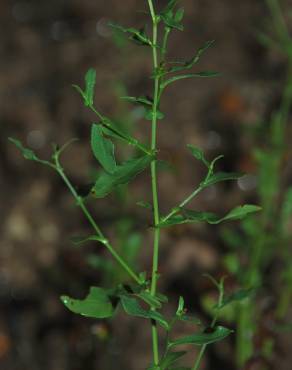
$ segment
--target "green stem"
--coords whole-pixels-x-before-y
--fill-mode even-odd
[[[160,218],[159,211],[157,177],[157,164],[155,159],[151,164],[151,178],[153,202],[154,230],[153,253],[151,287],[151,294],[155,296],[157,288],[159,257],[159,249],[160,229],[156,227],[159,223]],[[154,82],[154,92],[152,116],[151,143],[151,150],[155,153],[157,144],[157,111],[159,103],[160,78],[156,76]],[[153,62],[154,74],[158,67],[157,41],[158,31],[158,20],[156,16],[152,0],[148,0],[148,3],[151,15],[153,27],[153,35],[152,44]],[[158,365],[159,361],[159,355],[158,334],[156,324],[153,320],[152,323],[152,333],[153,355],[153,359],[154,365]],[[155,310],[154,306],[151,310]]]
[[[113,247],[105,237],[100,229],[94,220],[89,211],[84,203],[83,199],[79,196],[74,187],[64,172],[62,166],[61,166],[57,155],[55,155],[55,160],[56,166],[55,168],[72,194],[76,201],[76,202],[81,209],[96,233],[98,237],[99,237],[105,241],[103,243],[109,252],[122,268],[139,284],[141,284],[140,278],[114,249]]]
[[[186,199],[181,202],[178,206],[171,210],[171,212],[164,217],[162,218],[162,222],[164,222],[166,221],[174,215],[179,212],[179,210],[189,203],[192,199],[204,189],[204,187],[200,186],[197,189],[191,193]]]
[[[219,314],[220,308],[222,304],[224,296],[224,288],[223,283],[224,285],[224,280],[221,280],[221,281],[218,287],[219,289],[218,307],[216,310],[216,312],[211,324],[210,328],[214,328],[217,322]],[[207,347],[207,344],[206,344],[202,346],[197,357],[194,365],[192,369],[193,370],[199,370],[201,363],[203,357]]]
[[[171,31],[172,30],[168,27],[165,27],[164,38],[163,37],[162,49],[161,53],[162,61],[165,61],[166,54],[167,52],[167,48],[168,38]]]

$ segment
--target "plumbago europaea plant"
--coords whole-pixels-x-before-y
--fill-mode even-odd
[[[206,328],[202,326],[198,329],[198,320],[187,314],[183,297],[179,297],[178,308],[171,318],[163,316],[163,308],[169,299],[158,291],[160,233],[163,228],[186,223],[206,222],[210,224],[216,224],[229,220],[238,220],[261,209],[254,205],[245,205],[234,208],[224,216],[219,216],[213,213],[196,211],[186,208],[189,202],[205,189],[223,181],[238,179],[243,174],[235,173],[216,172],[215,165],[223,156],[218,157],[211,161],[207,160],[202,150],[191,145],[187,146],[194,157],[206,166],[206,176],[195,190],[165,215],[161,215],[159,209],[157,162],[158,151],[157,138],[158,121],[164,118],[164,114],[160,111],[160,101],[168,86],[179,80],[191,78],[214,77],[218,73],[209,71],[190,73],[185,72],[197,65],[201,57],[214,41],[209,41],[197,51],[194,57],[187,61],[167,61],[167,52],[169,36],[175,30],[183,31],[182,21],[184,14],[183,8],[177,9],[177,0],[170,0],[167,5],[160,13],[156,11],[152,0],[148,0],[148,13],[152,22],[152,35],[148,36],[146,29],[126,28],[115,24],[111,25],[127,35],[134,42],[149,48],[152,53],[153,65],[152,79],[154,83],[153,96],[123,97],[127,101],[140,105],[145,108],[145,118],[151,121],[151,138],[149,144],[145,144],[117,128],[113,121],[98,111],[94,105],[94,92],[96,80],[96,73],[92,68],[87,72],[85,78],[85,89],[75,86],[83,99],[85,105],[98,116],[98,123],[93,123],[91,130],[91,146],[94,156],[104,170],[97,178],[87,198],[104,198],[122,184],[127,184],[143,171],[150,167],[153,202],[151,206],[153,213],[153,250],[152,273],[148,279],[145,272],[138,273],[127,261],[126,256],[120,255],[97,224],[87,207],[85,200],[77,191],[65,173],[60,161],[61,155],[68,145],[61,147],[54,146],[51,161],[40,159],[32,150],[23,146],[17,139],[9,138],[20,150],[25,158],[47,166],[59,174],[68,188],[93,229],[95,233],[85,238],[79,238],[76,243],[96,242],[104,246],[116,262],[128,275],[132,282],[107,289],[100,287],[91,287],[86,298],[81,300],[65,296],[60,297],[65,306],[74,313],[99,319],[111,318],[119,308],[129,315],[149,320],[151,324],[153,359],[147,370],[190,369],[176,365],[187,352],[175,350],[178,346],[189,344],[200,346],[200,351],[194,362],[192,370],[198,370],[207,345],[222,340],[233,331],[217,324],[220,309],[239,297],[235,294],[224,297],[224,278],[218,282],[209,276],[218,289],[219,295],[212,323]],[[135,147],[142,154],[118,165],[115,157],[113,139]],[[173,339],[172,330],[180,321],[187,321],[194,326],[194,334]],[[163,340],[158,337],[158,324],[165,330],[167,336]]]

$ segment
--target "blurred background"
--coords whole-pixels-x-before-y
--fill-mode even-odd
[[[13,135],[44,158],[50,158],[52,142],[62,144],[72,138],[80,138],[63,155],[63,165],[75,185],[82,192],[100,168],[91,153],[89,142],[90,125],[97,118],[83,106],[81,99],[71,85],[75,83],[82,86],[85,72],[92,66],[97,72],[95,105],[122,128],[147,143],[151,124],[143,119],[143,111],[118,98],[127,95],[135,96],[152,94],[151,65],[150,49],[132,44],[108,27],[109,21],[139,28],[146,23],[146,1],[80,0],[1,0],[0,5],[0,218],[0,362],[2,370],[77,370],[146,369],[151,359],[150,325],[147,321],[132,319],[120,313],[110,321],[87,319],[70,313],[60,302],[59,296],[64,293],[83,298],[91,285],[111,286],[126,279],[105,251],[94,244],[79,248],[72,246],[70,236],[90,233],[90,228],[59,178],[49,169],[25,160],[7,138]],[[254,203],[264,206],[264,212],[244,222],[229,223],[222,226],[188,225],[163,230],[161,243],[160,290],[170,296],[169,312],[175,311],[179,295],[184,295],[188,310],[208,325],[217,290],[201,275],[207,272],[216,277],[227,275],[226,288],[229,293],[243,285],[259,285],[255,298],[232,308],[220,318],[222,324],[239,331],[226,340],[208,348],[202,367],[209,370],[266,369],[290,370],[292,361],[291,260],[292,169],[291,164],[291,43],[287,36],[292,27],[292,1],[279,0],[283,19],[274,1],[195,0],[181,2],[186,11],[184,32],[173,32],[168,55],[170,59],[188,59],[208,40],[216,39],[215,45],[205,53],[195,71],[214,70],[221,72],[221,77],[183,81],[169,87],[163,99],[161,109],[167,115],[159,124],[159,158],[162,162],[159,172],[160,207],[164,213],[191,192],[204,176],[204,167],[193,158],[186,148],[187,143],[201,147],[209,159],[225,154],[218,166],[221,171],[240,171],[249,174],[237,181],[205,189],[192,205],[198,209],[224,214],[237,204]],[[139,201],[151,201],[149,172],[144,172],[129,185],[100,201],[92,201],[89,206],[98,223],[137,270],[151,272],[151,212],[135,205]],[[133,148],[118,146],[118,155],[121,160],[134,155]],[[176,335],[191,334],[194,327],[179,326]],[[192,365],[197,348],[186,358],[187,366]],[[167,2],[155,1],[158,10]],[[246,349],[246,343],[252,343],[252,349]]]

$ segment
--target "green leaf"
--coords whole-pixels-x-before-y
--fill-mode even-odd
[[[172,365],[185,355],[188,352],[184,351],[180,351],[176,352],[168,352],[162,359],[159,364],[159,369],[162,370],[168,370],[171,365]]]
[[[96,71],[92,68],[87,71],[87,72],[85,76],[85,91],[84,91],[77,85],[73,85],[74,88],[80,93],[83,98],[85,106],[89,106],[87,107],[93,106],[94,92],[95,85],[96,81]]]
[[[151,106],[152,108],[153,102],[150,98],[149,98],[145,96],[135,97],[129,96],[125,96],[120,98],[122,99],[132,103],[140,104],[144,106]]]
[[[163,303],[167,303],[168,301],[168,297],[160,293],[156,293],[156,297],[159,301]]]
[[[220,222],[230,220],[241,220],[247,216],[248,214],[260,211],[261,209],[261,207],[255,205],[251,205],[247,204],[248,205],[239,206],[230,211],[226,216],[219,221]]]
[[[20,141],[16,139],[9,137],[8,140],[14,144],[21,152],[24,158],[28,160],[37,161],[39,161],[40,160],[32,150],[24,147]]]
[[[117,139],[123,140],[129,143],[130,143],[131,139],[131,138],[126,135],[126,134],[122,132],[117,129],[115,124],[113,121],[106,117],[103,117],[103,120],[99,123],[102,127],[103,134]]]
[[[208,49],[214,44],[215,40],[212,40],[208,41],[199,49],[194,57],[187,61],[183,62],[177,62],[182,65],[171,67],[168,72],[168,73],[179,72],[190,69],[196,64],[198,63],[201,57],[207,49]]]
[[[130,39],[136,43],[140,45],[145,45],[150,46],[152,45],[151,41],[146,34],[144,27],[139,30],[135,28],[126,28],[120,25],[111,23],[110,22],[109,26],[120,31],[121,32],[125,33],[130,34]]]
[[[179,12],[177,18],[176,16],[177,12],[175,15],[171,12],[169,12],[169,16],[165,15],[161,15],[161,17],[166,26],[172,29],[176,29],[180,31],[182,31],[184,30],[184,26],[179,22],[181,21],[177,21],[176,18],[179,19],[180,17],[183,18],[183,15],[182,10],[180,14]]]
[[[123,295],[122,297],[121,295],[121,303],[123,308],[128,315],[139,317],[147,319],[152,319],[156,321],[165,329],[168,330],[169,326],[168,322],[164,319],[162,315],[156,311],[152,311],[152,310],[147,311],[143,309],[135,298],[128,297]]]
[[[180,8],[180,10],[179,8],[175,14],[174,20],[178,25],[183,19],[185,10],[184,12],[184,8]]]
[[[177,29],[181,31],[183,30],[183,25],[180,23],[183,19],[184,13],[184,9],[182,8],[178,9],[175,13],[174,11],[175,5],[176,7],[177,1],[175,0],[174,1],[170,1],[160,14],[160,17],[163,21],[166,26],[172,29]]]
[[[91,287],[89,293],[85,299],[83,300],[74,299],[67,296],[60,296],[63,303],[69,310],[73,312],[87,317],[98,318],[98,319],[111,317],[114,313],[114,309],[109,296],[107,292],[103,289],[98,287]]]
[[[86,100],[85,105],[88,106],[93,106],[94,92],[96,81],[96,71],[92,68],[88,70],[85,76],[85,92]]]
[[[154,114],[153,110],[151,109],[147,109],[145,114],[145,118],[150,121],[152,121]],[[165,116],[163,113],[158,110],[156,112],[156,117],[158,120],[162,120]]]
[[[140,272],[139,274],[139,278],[140,280],[142,285],[146,284],[147,282],[147,274],[144,270],[144,272]]]
[[[257,206],[253,205],[242,205],[244,206],[239,206],[230,211],[226,216],[222,217],[210,212],[202,212],[184,209],[180,209],[179,214],[174,215],[158,225],[160,227],[166,227],[174,225],[181,224],[199,222],[206,222],[210,224],[218,224],[224,221],[231,220],[240,220],[244,218],[247,214],[257,212],[261,210],[261,208]]]
[[[169,12],[169,11],[173,11],[174,7],[177,5],[178,1],[179,0],[169,0],[168,4],[167,5],[163,10],[162,13],[166,13],[165,14]]]
[[[166,80],[161,83],[161,88],[164,89],[170,84],[179,80],[193,78],[202,77],[200,78],[209,77],[214,77],[219,76],[219,73],[217,72],[209,71],[205,71],[203,72],[199,72],[190,74],[186,74],[175,76],[172,77]]]
[[[137,294],[136,295],[137,297],[141,299],[145,302],[151,307],[157,308],[161,308],[163,306],[157,297],[153,297],[149,292],[144,291]]]
[[[140,173],[148,167],[151,162],[154,158],[153,156],[146,155],[136,159],[130,160],[117,167],[115,171],[111,174],[103,172],[97,180],[92,190],[93,195],[98,198],[102,198],[114,190],[118,185],[127,184],[133,179]]]
[[[201,149],[190,144],[187,145],[187,146],[190,150],[192,154],[197,160],[202,161],[207,168],[211,167],[210,166],[210,164],[206,159],[204,155],[204,153]]]
[[[92,124],[91,135],[91,144],[92,150],[96,158],[107,172],[112,173],[115,171],[117,166],[114,154],[114,147],[113,142],[109,140],[104,138],[103,134],[103,130],[101,125]]]
[[[186,344],[203,345],[211,344],[212,343],[223,340],[225,338],[233,332],[233,331],[227,328],[220,326],[218,326],[214,328],[214,330],[210,333],[201,333],[183,337],[174,341],[169,344],[170,349],[171,348],[175,346]]]
[[[102,127],[103,134],[123,141],[124,141],[130,145],[132,145],[138,148],[144,152],[145,153],[150,153],[150,150],[147,148],[136,139],[135,138],[124,133],[117,129],[114,124],[109,118],[105,117],[103,117],[103,119],[101,123]]]
[[[54,169],[56,169],[56,166],[52,163],[49,161],[40,159],[34,152],[34,151],[28,148],[24,147],[20,141],[16,139],[9,137],[8,140],[12,143],[18,148],[25,159],[37,162],[44,165],[48,166]]]
[[[221,309],[226,306],[230,304],[235,302],[239,302],[251,297],[254,294],[255,290],[254,288],[249,288],[251,289],[242,289],[224,298],[222,303],[219,307],[218,303],[215,307],[216,308]]]
[[[100,236],[94,235],[90,235],[92,236],[85,237],[75,236],[71,238],[70,239],[73,244],[77,246],[78,246],[82,245],[91,241],[95,241],[99,242],[103,244],[105,244],[107,243],[107,239],[99,237]]]
[[[153,101],[149,98],[145,96],[138,97],[126,96],[121,98],[123,99],[130,102],[142,105],[145,109],[146,111],[145,118],[148,120],[152,120],[153,118]],[[156,118],[158,119],[162,119],[164,118],[164,114],[158,110],[156,112]]]
[[[185,311],[184,306],[184,299],[181,295],[179,298],[179,300],[178,307],[176,312],[176,316],[182,316],[180,315],[184,314]]]
[[[151,210],[153,209],[153,207],[151,203],[143,201],[139,201],[135,204],[138,205],[140,207]]]
[[[240,178],[245,175],[242,173],[233,173],[219,172],[210,176],[206,179],[199,185],[203,187],[203,188],[216,184],[220,182],[231,180],[236,180]]]

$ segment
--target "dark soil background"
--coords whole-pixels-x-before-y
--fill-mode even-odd
[[[90,181],[90,174],[96,167],[89,144],[90,125],[96,118],[82,106],[82,101],[70,84],[83,84],[83,76],[89,67],[97,69],[96,106],[107,115],[129,125],[141,140],[148,139],[150,131],[149,121],[139,120],[141,112],[118,99],[125,87],[130,96],[151,93],[151,58],[148,49],[114,39],[107,25],[109,20],[128,26],[142,26],[145,22],[145,1],[81,0],[17,1],[1,0],[0,5],[0,203],[1,231],[0,264],[0,361],[2,370],[138,370],[146,368],[151,359],[150,324],[120,315],[109,322],[91,320],[69,313],[60,302],[59,296],[65,293],[81,297],[85,295],[89,286],[101,284],[104,279],[101,273],[86,264],[87,249],[72,248],[69,238],[73,235],[90,233],[90,229],[59,178],[48,169],[24,160],[19,153],[7,140],[8,136],[17,137],[44,157],[49,157],[52,142],[62,144],[74,136],[80,139],[64,154],[63,163],[71,180],[81,188]],[[269,15],[264,0],[195,0],[181,1],[186,8],[185,33],[176,32],[171,39],[169,58],[191,57],[196,49],[207,40],[216,39],[216,45],[205,54],[197,68],[221,71],[222,77],[179,82],[168,89],[161,106],[167,118],[159,123],[160,159],[170,161],[171,169],[161,169],[159,184],[162,210],[167,210],[191,191],[203,175],[203,168],[193,160],[185,148],[187,143],[202,146],[210,159],[220,153],[225,154],[222,170],[250,172],[255,179],[256,170],[248,131],[258,122],[268,117],[279,101],[285,76],[286,60],[281,54],[267,50],[257,42],[256,31],[269,25]],[[211,290],[212,286],[202,278],[202,273],[221,274],[220,258],[228,249],[220,237],[219,228],[201,225],[180,227],[163,231],[160,288],[170,296],[174,311],[179,295],[184,295],[189,309],[207,322],[208,316],[200,304],[202,295]],[[144,236],[139,264],[142,270],[151,271],[151,242],[150,215],[135,205],[138,200],[150,200],[148,173],[143,173],[132,183],[126,200],[116,194],[90,205],[99,224],[116,240],[115,225],[119,220],[134,217],[133,229]],[[205,191],[197,200],[197,208],[225,213],[229,208],[246,201],[256,201],[256,181],[249,181],[247,185],[235,183]],[[234,336],[209,348],[204,365],[209,370],[234,370]],[[275,356],[269,368],[281,370],[291,369],[291,337],[288,333],[279,338]],[[286,17],[292,12],[291,1],[281,0]],[[93,246],[88,248],[111,259],[107,254]],[[286,176],[291,179],[291,165],[287,164]],[[126,157],[129,151],[119,148],[120,155]],[[190,328],[182,328],[180,334],[190,332]],[[158,0],[158,7],[166,2]]]

